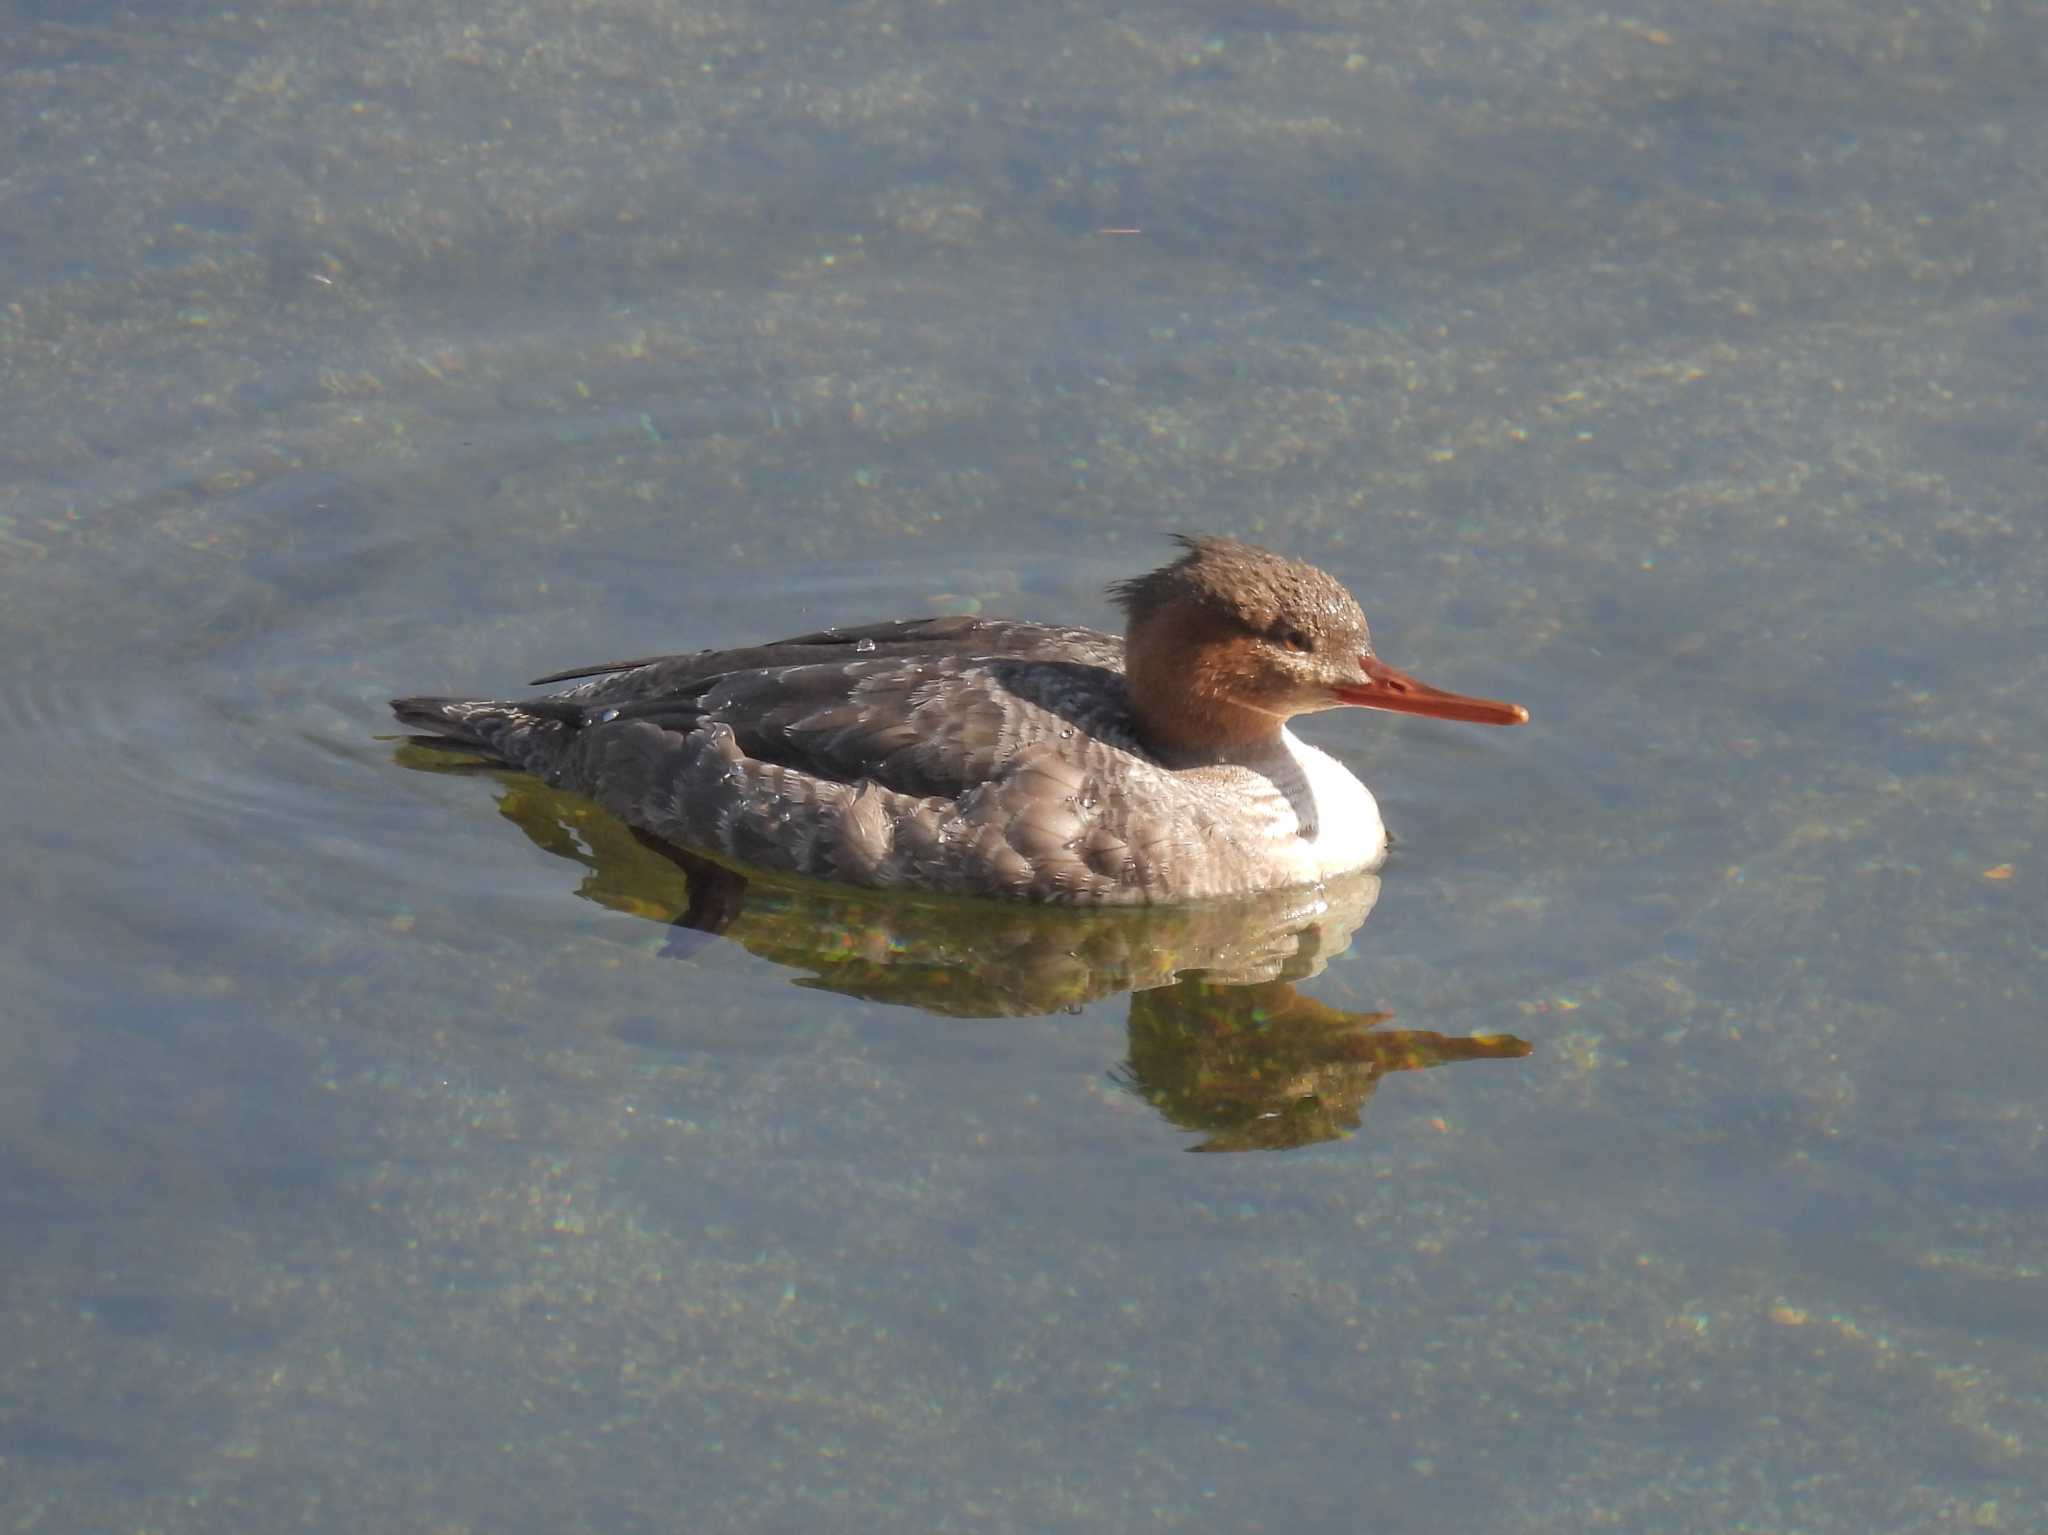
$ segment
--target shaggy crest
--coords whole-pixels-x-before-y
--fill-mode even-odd
[[[1354,632],[1364,653],[1371,654],[1367,623],[1355,599],[1335,578],[1314,566],[1232,538],[1182,534],[1175,539],[1187,551],[1180,558],[1149,573],[1114,583],[1107,590],[1135,625],[1169,604],[1188,601],[1232,619],[1254,634],[1268,634],[1284,624],[1329,634]]]

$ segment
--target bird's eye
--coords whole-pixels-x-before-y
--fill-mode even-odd
[[[1308,653],[1313,651],[1313,642],[1307,634],[1298,629],[1287,627],[1277,631],[1275,637],[1282,647],[1291,653]]]

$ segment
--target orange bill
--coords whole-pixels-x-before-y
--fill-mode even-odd
[[[1477,698],[1436,689],[1368,654],[1358,658],[1364,682],[1336,684],[1332,691],[1341,703],[1443,719],[1491,725],[1513,725],[1528,722],[1528,711],[1516,704]]]

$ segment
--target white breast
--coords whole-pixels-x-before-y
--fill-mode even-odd
[[[1281,737],[1299,776],[1297,794],[1312,811],[1299,817],[1297,832],[1310,851],[1316,879],[1380,866],[1386,851],[1386,833],[1376,801],[1365,785],[1338,761],[1284,729]]]

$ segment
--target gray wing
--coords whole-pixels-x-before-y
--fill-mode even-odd
[[[657,682],[677,683],[759,668],[845,660],[857,657],[1015,656],[1038,655],[1100,665],[1121,673],[1123,648],[1120,638],[1085,628],[953,616],[884,622],[865,626],[827,629],[759,645],[596,664],[564,670],[533,679],[532,687],[626,672],[658,672]]]
[[[1120,641],[1093,631],[946,618],[807,636],[750,649],[657,659],[563,693],[520,703],[521,711],[583,731],[642,720],[683,735],[705,723],[724,724],[748,758],[842,783],[872,782],[905,795],[954,797],[996,778],[1026,749],[1083,732],[1110,745],[1137,748],[1125,725]]]

